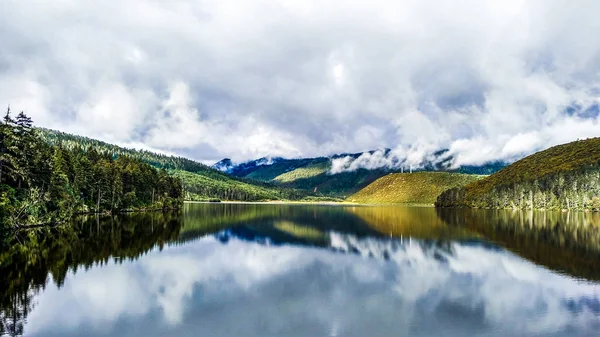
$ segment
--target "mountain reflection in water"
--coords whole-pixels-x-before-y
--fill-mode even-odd
[[[84,217],[70,226],[19,233],[20,243],[1,250],[0,334],[42,336],[346,336],[457,336],[474,335],[497,336],[596,336],[600,325],[600,295],[597,235],[600,222],[595,213],[571,215],[548,213],[448,210],[419,207],[381,207],[241,204],[187,204],[182,212],[134,214],[102,219]],[[567,235],[566,226],[579,228]]]

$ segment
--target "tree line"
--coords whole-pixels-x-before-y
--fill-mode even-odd
[[[186,158],[161,154],[148,151],[125,148],[85,137],[43,128],[38,128],[39,135],[48,143],[52,145],[60,144],[68,149],[77,148],[85,150],[94,149],[100,153],[116,156],[125,156],[137,159],[159,169],[166,169],[169,175],[177,177],[182,180],[185,193],[185,200],[201,201],[216,200],[254,201],[287,199],[295,200],[303,197],[309,193],[300,193],[287,188],[281,188],[268,183],[233,177],[203,164]]]
[[[46,141],[34,127],[32,119],[22,112],[13,118],[9,107],[0,125],[0,227],[7,228],[18,226],[62,222],[79,213],[109,212],[138,209],[159,209],[179,207],[183,200],[183,189],[180,179],[170,176],[165,169],[157,169],[138,159],[125,155],[117,155],[98,151],[93,147],[65,146],[60,142],[52,144]]]
[[[439,195],[436,202],[437,207],[459,207],[501,209],[532,209],[555,210],[600,211],[600,169],[591,167],[565,173],[561,172],[543,177],[539,179],[506,185],[495,186],[485,193],[475,190],[473,186],[459,187],[448,190]]]
[[[109,153],[118,156],[126,156],[137,159],[158,168],[163,168],[169,170],[182,170],[190,172],[201,172],[203,173],[210,172],[217,175],[224,175],[214,170],[203,164],[183,157],[166,155],[145,150],[132,149],[122,147],[97,140],[82,136],[74,135],[54,130],[43,128],[38,128],[39,134],[44,140],[52,145],[62,144],[62,146],[69,148],[81,148],[85,150],[92,148],[96,149],[96,151]]]
[[[555,146],[526,157],[483,179],[468,185],[446,191],[438,197],[436,205],[440,207],[463,207],[505,209],[534,209],[557,210],[600,211],[600,136]]]

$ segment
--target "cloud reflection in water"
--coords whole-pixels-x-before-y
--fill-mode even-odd
[[[508,252],[480,244],[404,241],[356,237],[344,234],[330,233],[332,250],[285,245],[273,246],[231,238],[225,244],[212,236],[182,245],[169,247],[161,252],[154,251],[136,261],[91,268],[68,276],[63,288],[49,287],[37,298],[38,303],[29,318],[28,332],[33,336],[109,335],[148,336],[409,336],[457,336],[474,335],[497,336],[593,336],[600,327],[600,285],[575,280],[541,268]]]

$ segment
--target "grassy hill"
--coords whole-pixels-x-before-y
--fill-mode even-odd
[[[436,203],[440,207],[513,208],[589,210],[600,210],[600,137],[573,142],[553,147],[526,157],[483,179],[461,188],[451,189],[441,194]]]
[[[330,163],[326,160],[321,161],[316,161],[309,164],[303,167],[300,167],[295,169],[278,175],[273,180],[281,184],[291,183],[298,180],[303,179],[310,179],[326,173],[330,170]]]
[[[381,204],[404,203],[429,204],[433,204],[439,195],[446,190],[468,184],[478,180],[482,176],[464,174],[441,172],[416,172],[412,173],[397,173],[389,174],[378,179],[356,193],[346,199],[351,202]]]
[[[185,196],[185,200],[202,201],[213,199],[236,201],[257,201],[280,200],[300,200],[308,195],[291,189],[259,185],[237,180],[228,177],[216,176],[218,177],[204,175],[199,173],[194,173],[181,170],[171,170],[170,173],[176,177],[180,178],[184,186]]]

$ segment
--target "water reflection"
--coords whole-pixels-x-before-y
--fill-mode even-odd
[[[0,313],[2,333],[33,336],[175,336],[198,335],[223,336],[456,336],[475,335],[498,336],[594,336],[600,325],[600,289],[597,283],[580,281],[535,265],[541,264],[582,277],[581,269],[591,276],[588,256],[594,251],[589,239],[581,240],[581,245],[546,234],[531,234],[539,230],[517,219],[514,214],[437,210],[430,208],[385,207],[345,207],[282,205],[187,205],[182,214],[141,214],[98,220],[94,218],[83,219],[74,226],[26,233],[19,237],[23,244],[2,252],[0,263],[2,270]],[[561,242],[576,269],[564,270],[562,250],[550,248]],[[505,246],[520,255],[513,254],[483,239]],[[538,223],[537,215],[532,215],[533,225]]]
[[[103,218],[95,217],[82,217],[68,226],[52,228],[41,228],[19,233],[10,246],[0,252],[0,303],[0,334],[21,335],[28,315],[33,307],[32,297],[44,290],[50,278],[57,287],[62,287],[69,273],[75,274],[78,270],[104,266],[111,261],[118,263],[134,260],[155,247],[161,249],[166,243],[177,239],[183,222],[182,213],[139,213],[130,215]]]
[[[534,262],[560,272],[588,280],[600,280],[600,213],[569,212],[518,211],[502,210],[436,209],[440,219],[452,226],[477,232],[487,239],[512,251]]]

